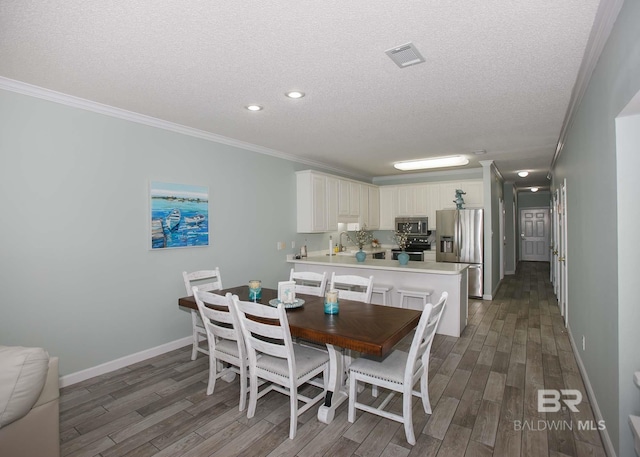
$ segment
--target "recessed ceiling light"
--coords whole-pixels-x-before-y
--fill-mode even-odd
[[[300,91],[291,91],[284,94],[288,97],[293,99],[297,99],[301,98],[305,96],[305,93]]]
[[[263,109],[263,107],[259,105],[250,105],[246,106],[246,109],[250,111],[259,111]]]
[[[446,157],[442,157],[398,162],[394,164],[394,168],[405,171],[424,169],[447,167],[458,166],[462,166],[468,164],[469,160],[462,156],[450,156]]]
[[[531,192],[536,192],[540,189],[537,187],[532,187],[531,190]]]
[[[523,177],[523,178],[528,176],[529,172],[527,171],[520,171],[519,173],[518,171],[518,176]]]

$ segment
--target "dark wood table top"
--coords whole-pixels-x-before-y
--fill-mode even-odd
[[[296,294],[296,298],[305,300],[304,306],[286,311],[292,336],[319,343],[328,344],[380,357],[386,356],[398,342],[416,327],[421,315],[420,311],[364,303],[343,299],[339,300],[339,315],[328,315],[324,313],[324,297]],[[249,290],[247,285],[214,292],[223,295],[230,293],[238,296],[240,300],[248,301]],[[269,306],[268,301],[277,297],[277,290],[262,288],[262,298],[258,302]],[[183,297],[178,300],[179,306],[197,310],[194,297]]]

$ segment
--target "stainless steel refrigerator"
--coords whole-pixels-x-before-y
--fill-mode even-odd
[[[436,211],[436,262],[448,262],[469,264],[468,277],[469,297],[483,298],[483,240],[484,236],[483,227],[483,209],[463,209],[461,210],[442,210]]]

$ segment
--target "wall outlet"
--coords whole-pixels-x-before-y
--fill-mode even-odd
[[[582,337],[582,350],[585,351],[586,349],[586,339],[584,335]]]
[[[277,242],[277,250],[282,250],[286,248],[286,243],[284,242]]]
[[[294,249],[295,249],[296,245],[296,242],[295,241],[291,241],[291,248]]]

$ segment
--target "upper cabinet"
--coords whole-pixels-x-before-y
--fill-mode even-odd
[[[376,230],[379,226],[380,205],[379,190],[377,186],[344,179],[335,176],[309,170],[296,172],[297,186],[297,233],[315,233],[337,231],[339,221],[358,222],[371,230]]]
[[[314,171],[308,170],[297,172],[297,231],[301,233],[318,233],[338,230],[338,222],[358,222],[369,230],[395,230],[395,217],[428,217],[430,231],[436,229],[436,211],[442,209],[455,209],[455,192],[458,188],[464,191],[465,208],[483,208],[484,192],[482,179],[385,186],[380,187]]]
[[[379,218],[380,223],[379,228],[381,230],[395,230],[395,218],[397,215],[396,206],[397,208],[397,200],[398,186],[383,186],[379,188],[380,211]]]
[[[324,232],[328,231],[327,206],[327,176],[316,174],[310,171],[296,172],[297,192],[297,231],[303,233]]]

